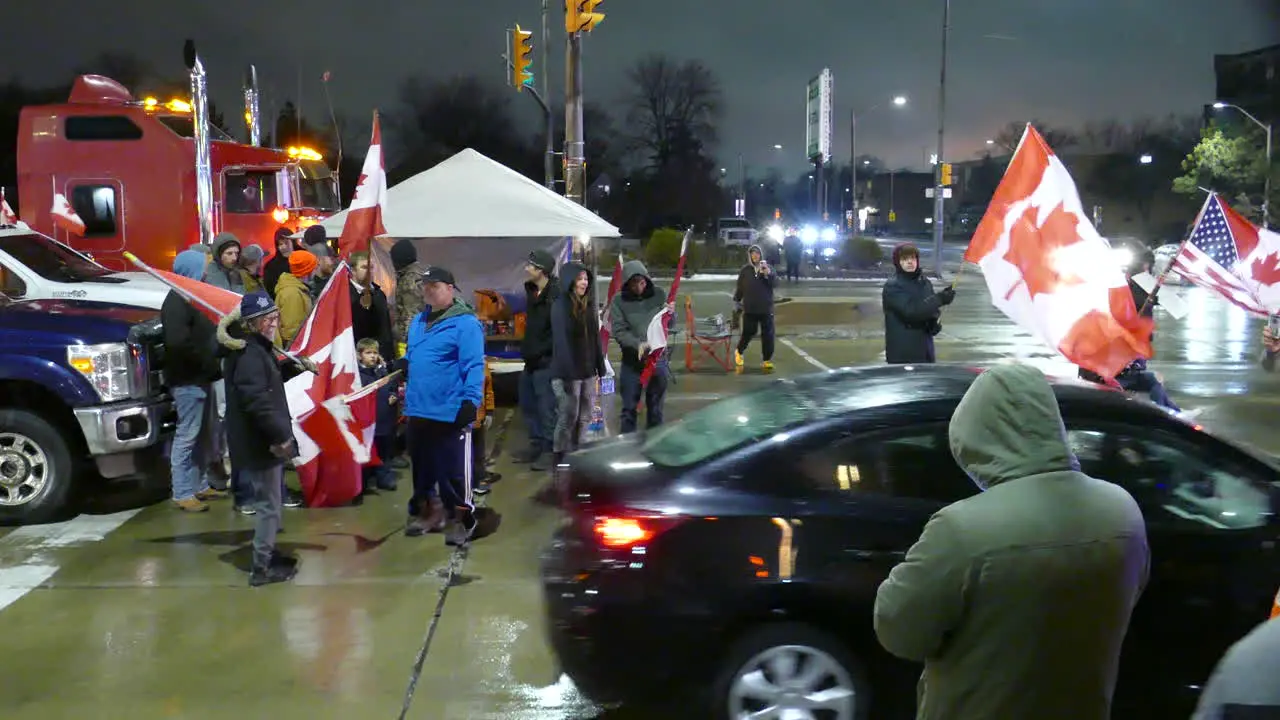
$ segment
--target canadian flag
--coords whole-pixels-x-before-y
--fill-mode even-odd
[[[619,254],[607,289],[605,305],[602,311],[599,324],[601,341],[607,363],[608,349],[608,343],[611,336],[611,310],[614,297],[620,290],[623,282],[622,269],[624,263],[623,256]]]
[[[1122,269],[1109,260],[1110,247],[1086,217],[1071,175],[1037,131],[1029,124],[963,259],[981,266],[995,306],[1021,327],[1042,339],[1072,362],[1108,379],[1139,357],[1150,358],[1153,321],[1140,316]]]
[[[55,224],[70,233],[79,236],[83,236],[86,227],[84,222],[72,207],[63,194],[55,194],[51,211]]]
[[[363,394],[355,392],[362,388],[352,326],[349,267],[344,264],[333,274],[320,295],[312,312],[290,348],[293,354],[311,359],[317,366],[317,373],[304,373],[286,382],[286,394],[298,447],[297,470],[307,505],[311,507],[332,507],[347,504],[361,492],[361,465],[369,461],[373,425],[376,415],[376,392]]]
[[[1235,246],[1238,261],[1232,270],[1253,293],[1259,304],[1271,315],[1280,314],[1280,234],[1254,225],[1219,198],[1227,222],[1226,230]]]
[[[124,257],[141,270],[162,281],[210,319],[216,325],[221,319],[238,308],[242,297],[240,294],[170,272],[151,267],[129,252],[125,252]]]
[[[387,234],[383,220],[387,205],[387,181],[382,151],[379,115],[375,111],[373,121],[372,138],[353,199],[348,209],[339,241],[339,248],[342,258],[348,258],[354,252],[367,252],[374,237]]]
[[[4,193],[4,189],[0,186],[0,226],[9,226],[16,225],[18,219],[16,214],[8,203]]]

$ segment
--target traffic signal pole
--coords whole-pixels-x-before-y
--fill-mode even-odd
[[[565,195],[568,199],[581,205],[585,205],[585,150],[583,120],[583,92],[582,79],[581,32],[568,32],[567,37],[566,54],[565,109]]]
[[[943,176],[943,165],[945,161],[944,148],[947,62],[948,43],[950,26],[950,0],[944,0],[943,27],[941,50],[941,66],[939,96],[939,110],[937,156],[935,167],[935,190],[933,219],[934,269],[936,275],[941,279],[943,264],[943,249],[945,209],[945,196]]]
[[[544,168],[545,185],[549,189],[555,190],[554,160],[555,156],[553,114],[550,103],[539,97],[539,101],[545,114],[545,135]],[[542,0],[541,9],[542,31],[541,41],[542,49],[542,90],[550,95],[549,76],[549,0]]]

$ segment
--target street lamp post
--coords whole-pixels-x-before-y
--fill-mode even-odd
[[[1213,104],[1214,109],[1232,108],[1240,112],[1264,130],[1266,138],[1265,151],[1264,190],[1262,209],[1262,225],[1264,229],[1269,229],[1269,206],[1272,151],[1272,125],[1263,122],[1243,108],[1236,105],[1219,101]]]
[[[947,64],[947,56],[950,25],[950,0],[943,0],[943,28],[941,48],[941,64],[939,94],[939,110],[937,160],[934,170],[935,175],[934,220],[934,257],[935,273],[941,278],[942,267],[945,207],[941,173],[945,161],[944,144]]]
[[[856,110],[851,108],[851,139],[850,158],[851,180],[850,184],[852,199],[851,209],[855,234],[858,227],[858,203],[857,182],[856,178],[857,166],[856,140],[857,136],[857,117]],[[892,102],[894,106],[901,107],[906,105],[907,100],[906,96],[898,95],[893,98]],[[864,114],[880,106],[876,105],[867,109]]]

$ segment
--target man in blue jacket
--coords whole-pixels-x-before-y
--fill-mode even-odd
[[[414,490],[409,507],[408,536],[419,536],[438,529],[443,519],[447,545],[458,546],[468,543],[477,526],[472,501],[471,428],[483,399],[484,371],[484,332],[472,307],[454,296],[457,289],[453,274],[441,267],[428,267],[422,272],[423,294],[428,308],[414,318],[408,329],[405,357],[399,362],[407,375],[404,413],[408,419],[408,434]],[[430,499],[437,488],[443,508],[443,518],[431,517]]]

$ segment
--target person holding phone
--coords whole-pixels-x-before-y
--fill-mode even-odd
[[[734,355],[736,371],[740,374],[744,371],[744,355],[750,342],[759,331],[761,339],[762,371],[770,374],[774,368],[772,361],[775,342],[774,311],[775,307],[774,292],[778,284],[778,277],[766,259],[760,246],[752,245],[748,251],[748,263],[742,267],[738,276],[733,301],[742,311],[742,332]]]
[[[1263,331],[1263,343],[1264,351],[1261,361],[1262,368],[1270,373],[1275,371],[1277,357],[1280,353],[1280,315],[1271,315]]]

